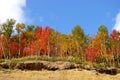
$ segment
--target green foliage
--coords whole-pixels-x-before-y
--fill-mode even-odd
[[[4,23],[2,24],[1,28],[3,32],[3,33],[6,37],[10,38],[13,31],[13,27],[15,23],[15,20],[13,19],[9,19]]]
[[[73,38],[72,36],[75,46],[74,50],[75,49],[77,50],[73,52],[76,53],[77,53],[82,61],[84,59],[85,51],[85,50],[87,46],[87,37],[84,32],[82,28],[78,25],[76,25],[72,30],[72,34]]]
[[[11,37],[13,32],[13,27],[15,23],[15,20],[13,19],[9,19],[4,23],[2,24],[1,29],[3,35],[2,36],[2,40],[3,38],[2,43],[2,49],[3,47],[2,52],[3,52],[2,55],[3,53],[5,58],[9,58],[10,52],[10,45],[9,47]]]
[[[98,29],[98,33],[101,32],[107,33],[108,35],[108,30],[106,26],[102,24],[102,26],[101,24],[99,28]]]
[[[72,34],[75,39],[79,41],[85,41],[86,37],[82,28],[78,25],[76,25],[72,30]]]
[[[28,25],[26,29],[27,33],[28,32],[34,31],[35,27],[34,25]]]

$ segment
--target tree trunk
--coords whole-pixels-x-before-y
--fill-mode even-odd
[[[48,47],[47,45],[48,51],[48,57],[50,57],[50,45],[48,40]]]
[[[18,33],[19,37],[19,48],[18,57],[20,57],[20,33]]]

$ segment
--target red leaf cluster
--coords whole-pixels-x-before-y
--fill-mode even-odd
[[[10,45],[10,54],[11,52],[10,56],[12,57],[17,53],[19,48],[18,43],[14,42],[10,42],[9,47]]]
[[[97,51],[94,47],[90,46],[86,49],[86,57],[87,61],[94,62],[96,60],[97,56]]]
[[[120,40],[120,33],[116,30],[114,29],[110,35],[112,38],[112,39],[116,40]]]
[[[37,30],[36,31],[35,37],[36,39],[35,40],[31,42],[31,44],[27,46],[24,50],[24,54],[27,55],[33,55],[37,54],[42,55],[47,54],[48,47],[48,43],[50,34],[50,30],[49,26],[46,26],[43,30],[42,27],[38,26]]]

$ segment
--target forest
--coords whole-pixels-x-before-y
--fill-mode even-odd
[[[101,65],[111,66],[120,67],[120,32],[116,30],[112,30],[112,31],[109,35],[107,27],[103,24],[102,24],[98,27],[98,31],[94,35],[90,36],[89,35],[84,33],[84,31],[80,25],[75,25],[69,34],[65,34],[58,32],[60,31],[55,30],[48,26],[43,27],[41,26],[27,25],[27,26],[23,23],[15,23],[17,22],[13,19],[8,19],[5,23],[1,23],[0,28],[0,58],[3,59],[19,58],[27,56],[35,56],[33,55],[39,56],[58,57],[66,58],[71,57],[79,63],[93,63],[91,64],[97,63],[101,63]]]

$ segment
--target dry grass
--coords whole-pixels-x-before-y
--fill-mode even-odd
[[[53,71],[49,71],[45,70],[39,71],[28,71],[12,70],[1,70],[0,73],[0,80],[120,80],[120,74],[114,75],[98,74],[97,75],[95,71],[89,71],[85,70],[79,71],[76,69],[71,69],[73,70],[69,70]]]

